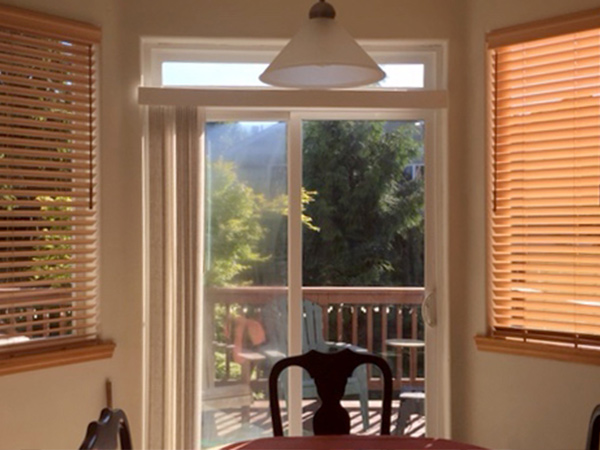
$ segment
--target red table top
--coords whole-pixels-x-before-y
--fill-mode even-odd
[[[263,438],[236,443],[226,446],[222,450],[427,450],[486,450],[481,447],[443,439],[427,438],[414,438],[399,436],[367,436],[347,435],[339,436],[334,436],[279,437]]]

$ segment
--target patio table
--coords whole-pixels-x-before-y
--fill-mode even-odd
[[[396,428],[401,435],[407,424],[412,414],[416,413],[422,416],[424,412],[425,394],[422,390],[415,390],[412,386],[409,391],[405,391],[400,394],[401,405],[400,412],[398,416]],[[418,339],[386,339],[386,345],[401,351],[406,348],[411,351],[413,357],[417,356],[414,353],[417,349],[425,347],[425,341]],[[414,372],[409,375],[412,382],[416,374],[415,374]],[[413,364],[411,367],[415,367]]]
[[[385,341],[387,346],[398,348],[425,348],[425,343],[423,340],[415,339],[388,339]]]
[[[444,439],[428,438],[414,438],[399,436],[387,436],[376,435],[372,436],[356,435],[331,435],[325,436],[279,437],[263,438],[236,443],[226,446],[221,450],[353,450],[481,450],[485,448],[463,443]]]

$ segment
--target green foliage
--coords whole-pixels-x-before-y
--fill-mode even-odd
[[[415,286],[423,285],[423,214],[424,190],[422,177],[413,178],[406,173],[407,164],[419,159],[422,126],[413,122],[351,121],[311,121],[304,124],[303,159],[304,185],[302,195],[304,234],[304,284],[309,285],[341,285],[358,286],[392,285]],[[239,179],[234,163],[220,160],[209,163],[208,203],[209,207],[207,273],[207,285],[218,286],[251,284],[270,285],[286,283],[287,225],[281,216],[287,216],[287,198],[283,195],[268,200]]]
[[[73,266],[70,262],[72,253],[72,237],[69,233],[71,226],[65,224],[71,216],[72,208],[70,204],[74,198],[63,195],[50,195],[24,196],[20,198],[13,194],[5,194],[0,197],[3,201],[15,202],[12,204],[6,204],[1,207],[6,211],[19,211],[19,200],[30,201],[34,200],[39,202],[38,210],[53,213],[44,217],[44,222],[57,223],[48,225],[36,225],[36,220],[31,220],[31,227],[32,235],[23,237],[17,236],[11,240],[19,244],[32,242],[30,247],[20,247],[24,249],[49,253],[44,255],[30,256],[31,266],[24,266],[20,268],[14,268],[15,282],[43,280],[43,284],[36,284],[37,288],[48,292],[48,289],[71,287],[71,271]],[[70,334],[70,331],[51,331],[71,324],[70,319],[75,313],[64,309],[70,306],[70,302],[66,301],[62,303],[34,305],[0,309],[0,316],[10,313],[15,315],[12,319],[0,319],[0,323],[15,323],[14,333],[24,332],[39,331],[41,334],[29,334],[33,338]],[[2,185],[3,189],[10,190],[13,185]],[[23,216],[27,217],[29,211],[23,209]],[[37,325],[35,320],[46,321]],[[17,326],[21,323],[27,323],[23,326]],[[56,319],[56,321],[47,321],[49,319]],[[22,312],[22,316],[16,315]],[[31,325],[32,316],[34,321]]]
[[[238,180],[233,163],[219,160],[209,164],[208,171],[210,175],[208,202],[208,230],[207,234],[209,254],[206,281],[208,286],[223,286],[248,283],[240,276],[255,263],[268,259],[259,253],[258,245],[266,232],[260,222],[262,210],[265,203],[264,196],[255,193],[253,189]]]
[[[305,212],[308,205],[315,201],[315,197],[319,194],[315,191],[308,191],[303,185],[301,188],[301,199],[302,209],[301,220],[304,226],[308,229],[314,231],[320,231],[320,228],[314,225],[312,217],[308,216]],[[284,205],[284,207],[282,211],[283,215],[288,216],[289,211],[287,205],[287,196],[283,195],[276,200]]]
[[[64,254],[56,254],[33,257],[32,261],[52,261],[67,260],[71,259],[70,251],[72,247],[69,241],[71,237],[63,231],[70,230],[70,226],[60,225],[48,226],[39,229],[47,233],[42,237],[46,243],[35,247],[38,250],[47,251],[64,250]],[[60,196],[37,196],[36,200],[40,201],[44,206],[39,207],[41,211],[51,211],[56,212],[56,215],[48,216],[46,220],[53,221],[65,221],[70,217],[68,213],[72,208],[63,204],[72,201],[72,197]],[[73,266],[68,263],[61,263],[37,266],[40,273],[32,277],[37,280],[45,279],[54,281],[52,287],[60,287],[71,278],[71,274],[66,271]],[[55,206],[51,205],[52,202],[59,202],[60,204]],[[67,273],[51,273],[54,272],[63,272]]]
[[[303,277],[305,285],[375,286],[380,285],[423,285],[423,220],[424,192],[422,179],[412,179],[405,171],[406,166],[419,156],[419,143],[417,139],[422,130],[415,123],[402,123],[390,131],[390,123],[369,121],[311,121],[304,124],[303,159],[304,186],[310,192],[316,192],[315,201],[307,204],[306,213],[321,230],[317,233],[305,231],[303,238]]]
[[[215,372],[217,380],[222,380],[225,378],[226,370],[226,356],[224,352],[217,350],[214,354]],[[241,379],[241,365],[232,361],[229,361],[229,375],[230,379],[238,380]]]
[[[287,264],[287,220],[281,220],[288,216],[288,202],[287,195],[279,195],[270,200],[255,192],[251,187],[239,180],[234,163],[220,160],[209,165],[210,185],[208,201],[210,224],[207,235],[209,252],[208,257],[207,285],[212,286],[242,285],[247,284],[270,285],[286,284]],[[308,204],[314,201],[316,193],[302,188],[302,222],[309,229],[315,231],[319,230],[312,222],[312,218],[304,213]]]

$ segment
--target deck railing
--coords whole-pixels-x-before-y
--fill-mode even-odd
[[[405,349],[388,347],[385,341],[392,338],[409,339],[424,339],[424,330],[420,312],[425,290],[421,287],[303,287],[302,297],[323,306],[323,332],[325,340],[350,343],[365,348],[370,352],[383,355],[391,365],[395,376],[395,388],[399,389],[401,385],[423,386],[424,354],[416,348]],[[234,314],[254,315],[257,309],[270,302],[287,296],[288,290],[283,287],[250,287],[218,288],[208,289],[206,298],[215,306],[221,305],[222,320],[225,324]],[[231,376],[230,355],[225,358],[224,381]],[[379,379],[369,376],[370,388],[379,388]]]

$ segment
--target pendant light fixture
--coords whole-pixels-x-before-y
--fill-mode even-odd
[[[297,33],[275,58],[259,78],[264,83],[279,87],[315,89],[342,88],[356,87],[374,83],[384,78],[385,74],[371,57],[365,52],[345,29],[335,21],[335,9],[324,0],[319,0],[310,10],[308,19]]]

